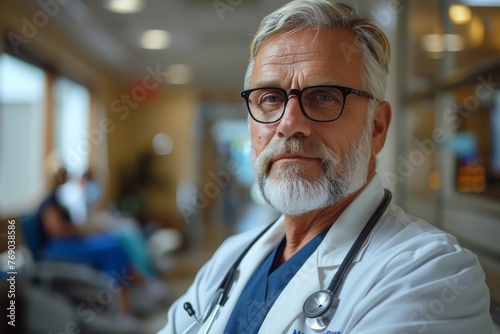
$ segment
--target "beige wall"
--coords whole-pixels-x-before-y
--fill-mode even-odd
[[[164,87],[151,98],[130,105],[134,107],[128,107],[122,103],[115,103],[107,115],[114,125],[113,131],[109,132],[108,150],[111,192],[112,198],[117,198],[124,186],[132,187],[136,181],[133,177],[137,172],[139,158],[144,154],[150,154],[152,159],[149,171],[152,176],[153,184],[141,184],[135,188],[135,192],[144,202],[146,213],[144,220],[157,220],[161,225],[168,226],[173,225],[183,227],[180,217],[176,209],[176,193],[178,183],[182,180],[192,180],[191,159],[191,128],[196,112],[198,101],[196,92],[192,90],[168,87]],[[173,149],[169,155],[155,155],[152,144],[154,136],[159,133],[165,133],[170,137],[173,143]],[[128,184],[122,184],[124,175],[133,178]]]
[[[15,1],[0,0],[0,32],[10,40],[28,50],[58,73],[65,74],[87,86],[91,93],[91,109],[89,135],[92,139],[90,143],[90,165],[96,176],[104,185],[106,204],[115,199],[119,189],[120,171],[133,165],[141,151],[153,149],[151,143],[155,133],[164,132],[172,137],[175,147],[170,155],[156,158],[156,166],[160,175],[168,180],[168,192],[160,194],[155,190],[147,191],[145,195],[150,201],[152,216],[164,219],[175,211],[175,183],[180,179],[189,177],[187,168],[189,161],[189,130],[197,104],[197,97],[194,91],[172,88],[158,90],[155,98],[142,101],[125,117],[113,107],[113,102],[123,94],[128,94],[133,87],[125,85],[118,74],[105,67],[85,51],[80,49],[68,40],[51,25],[50,17],[46,25],[37,28],[35,32],[27,30],[25,20],[32,22],[36,11],[22,3]],[[52,130],[47,125],[52,123],[50,119],[46,123],[46,155],[52,148]],[[0,42],[0,52],[4,51],[4,45]]]

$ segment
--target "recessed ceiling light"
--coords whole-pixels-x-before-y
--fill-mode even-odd
[[[464,5],[458,4],[452,4],[449,8],[449,15],[452,22],[456,24],[462,24],[466,23],[470,21],[472,17],[472,14],[470,8]]]
[[[144,6],[144,1],[142,0],[106,0],[104,3],[104,7],[113,12],[122,14],[126,14],[135,13],[141,11]]]
[[[144,31],[141,37],[140,44],[142,48],[154,50],[164,49],[169,46],[171,41],[170,34],[168,31],[156,29]]]
[[[167,72],[166,80],[169,84],[180,85],[188,84],[191,79],[191,70],[190,66],[183,64],[173,64],[168,67]]]

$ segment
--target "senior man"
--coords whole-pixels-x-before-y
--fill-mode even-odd
[[[349,5],[325,0],[302,0],[291,2],[264,18],[251,46],[251,58],[242,95],[248,106],[254,170],[262,193],[267,202],[283,214],[277,221],[265,227],[233,236],[226,241],[197,275],[191,287],[169,310],[166,327],[159,333],[259,333],[263,334],[348,333],[491,333],[491,319],[489,313],[489,295],[482,270],[475,255],[459,246],[455,238],[414,217],[409,216],[390,201],[392,195],[384,189],[376,170],[376,156],[384,145],[391,117],[391,105],[384,99],[390,52],[390,48],[384,33],[370,21],[359,17]]]

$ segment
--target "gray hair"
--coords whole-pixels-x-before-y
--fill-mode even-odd
[[[250,46],[251,55],[245,78],[245,88],[249,88],[255,58],[263,43],[271,36],[277,33],[286,31],[292,33],[307,28],[320,29],[334,27],[344,27],[353,33],[355,37],[355,45],[345,49],[347,58],[351,53],[360,53],[362,58],[364,68],[362,70],[364,89],[371,93],[375,98],[368,108],[371,114],[377,102],[384,100],[386,90],[388,69],[390,58],[390,45],[385,35],[379,27],[374,24],[371,20],[358,16],[355,9],[346,3],[338,3],[328,0],[293,0],[264,18]]]

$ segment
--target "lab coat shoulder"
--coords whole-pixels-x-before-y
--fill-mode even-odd
[[[355,311],[344,333],[364,333],[491,333],[491,319],[489,315],[489,292],[485,282],[485,275],[475,255],[468,250],[461,247],[453,236],[438,229],[420,219],[407,215],[399,207],[391,207],[383,222],[377,230],[370,244],[365,260],[371,266],[359,266],[359,275],[370,278],[359,304],[355,306]]]
[[[257,228],[246,232],[234,235],[226,239],[219,247],[212,256],[202,267],[197,273],[193,282],[185,294],[176,300],[169,309],[167,316],[167,322],[165,326],[158,334],[176,333],[180,333],[191,324],[193,320],[184,309],[183,305],[187,302],[191,303],[198,317],[202,317],[203,313],[211,301],[209,297],[214,296],[219,286],[229,269],[245,249],[264,228]]]

